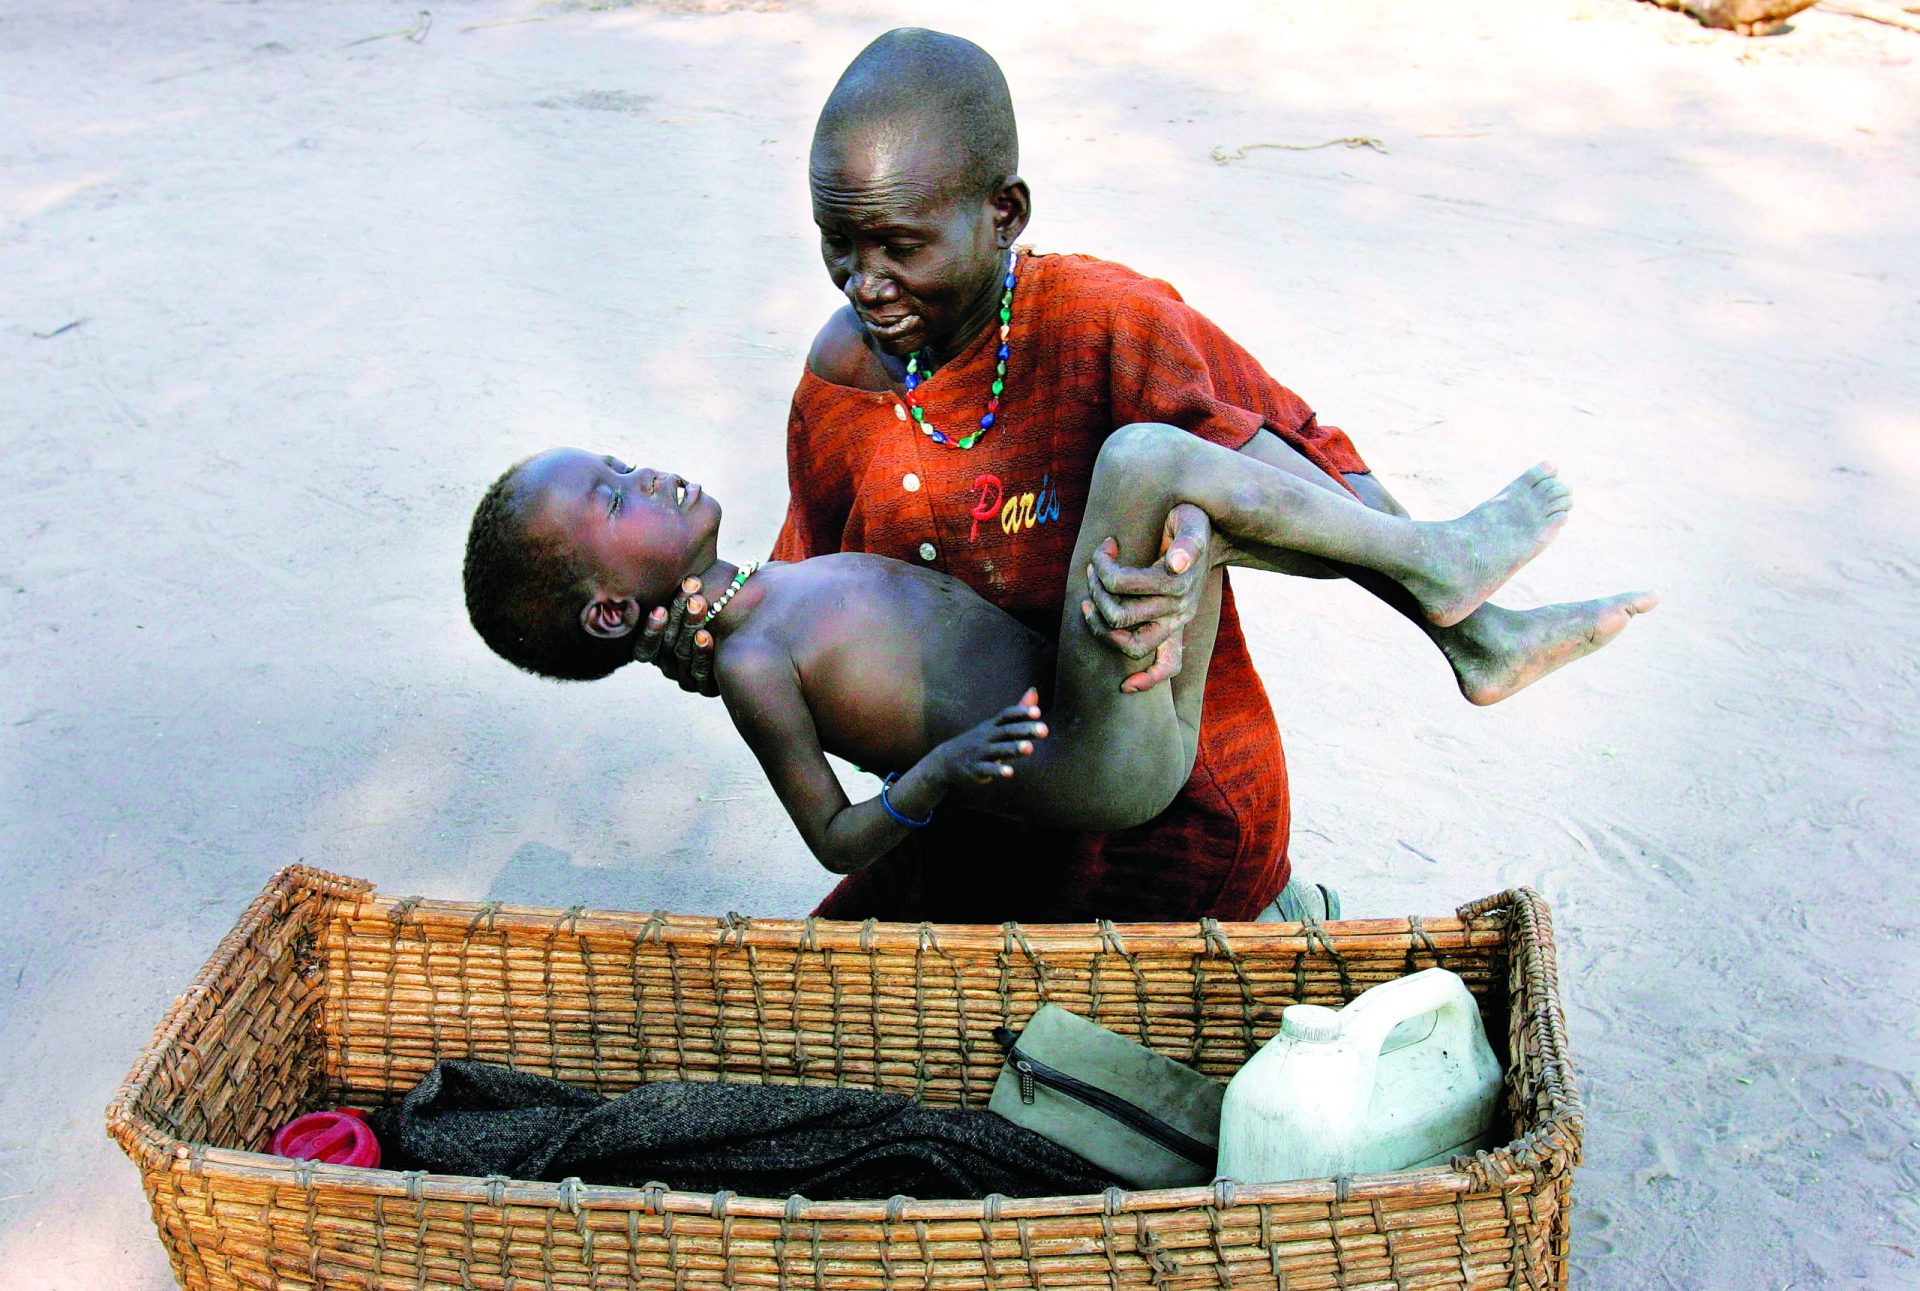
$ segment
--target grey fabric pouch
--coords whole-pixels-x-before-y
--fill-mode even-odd
[[[1043,1005],[1018,1036],[1004,1026],[994,1033],[1008,1055],[991,1094],[990,1111],[1040,1134],[1140,1189],[1205,1184],[1214,1178],[1223,1086],[1195,1071],[1058,1006]]]

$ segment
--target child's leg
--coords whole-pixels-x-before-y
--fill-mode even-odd
[[[1182,500],[1174,474],[1154,469],[1161,455],[1150,439],[1127,426],[1106,439],[1097,459],[1071,561],[1058,640],[1054,685],[1045,716],[1049,736],[1034,744],[1032,754],[1014,763],[1014,778],[992,792],[1019,804],[1015,814],[1031,822],[1097,833],[1128,828],[1154,818],[1173,800],[1190,775],[1196,752],[1203,696],[1217,630],[1223,583],[1220,569],[1210,569],[1197,613],[1184,630],[1183,669],[1170,683],[1140,693],[1122,693],[1121,684],[1134,669],[1134,663],[1093,636],[1076,608],[1087,593],[1088,569],[1095,547],[1112,538],[1122,561],[1142,565],[1155,559],[1166,512]]]
[[[1078,611],[1094,547],[1111,536],[1121,562],[1143,565],[1155,558],[1164,515],[1182,501],[1199,506],[1253,565],[1285,564],[1284,551],[1296,551],[1385,573],[1409,588],[1434,619],[1463,617],[1549,540],[1566,508],[1566,492],[1548,471],[1537,469],[1467,516],[1445,524],[1424,524],[1368,510],[1347,496],[1322,490],[1290,474],[1166,426],[1139,425],[1122,428],[1106,441],[1098,458],[1069,574],[1047,738],[1020,772],[1027,813],[1089,829],[1118,829],[1154,816],[1178,791],[1190,771],[1219,604],[1219,573],[1212,572],[1201,612],[1187,628],[1185,664],[1173,687],[1126,695],[1118,687],[1134,666],[1089,633]]]
[[[1499,702],[1558,668],[1595,651],[1619,635],[1636,615],[1650,611],[1659,601],[1654,593],[1641,591],[1517,611],[1486,602],[1458,623],[1441,628],[1428,620],[1419,602],[1394,580],[1369,570],[1303,557],[1281,572],[1310,577],[1344,577],[1352,580],[1422,629],[1447,661],[1465,698],[1480,706]],[[1264,431],[1241,453],[1292,473],[1321,488],[1345,495],[1343,486],[1279,437]],[[1398,505],[1373,503],[1376,511]]]
[[[1165,453],[1176,454],[1191,498],[1236,549],[1231,564],[1301,573],[1300,554],[1318,558],[1350,576],[1357,570],[1383,575],[1411,595],[1426,621],[1445,628],[1466,619],[1491,593],[1552,540],[1571,508],[1570,493],[1545,463],[1526,472],[1496,495],[1454,522],[1423,522],[1366,507],[1344,491],[1323,487],[1297,473],[1187,437],[1213,451],[1202,455],[1161,428],[1153,433]]]

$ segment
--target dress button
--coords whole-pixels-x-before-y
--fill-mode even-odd
[[[914,473],[908,473],[903,477],[902,484],[903,489],[909,493],[917,492],[921,487],[921,481],[918,475]]]
[[[937,548],[930,542],[923,542],[919,548],[919,554],[922,561],[931,562],[936,558]]]
[[[898,420],[905,421],[908,419],[908,413],[904,404],[896,401],[893,407],[894,412]]]

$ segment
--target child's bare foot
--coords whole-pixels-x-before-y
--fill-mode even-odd
[[[1562,666],[1597,650],[1621,633],[1633,617],[1651,611],[1659,601],[1656,592],[1637,592],[1589,601],[1550,605],[1527,611],[1513,611],[1490,606],[1444,645],[1464,696],[1475,705],[1489,705],[1501,701]]]
[[[1419,570],[1399,580],[1419,601],[1429,623],[1448,628],[1466,618],[1515,572],[1542,551],[1564,523],[1571,506],[1570,492],[1549,463],[1541,463],[1523,474],[1494,497],[1452,522],[1415,522],[1423,540]]]

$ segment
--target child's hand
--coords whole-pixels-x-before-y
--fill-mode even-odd
[[[1037,689],[1029,688],[1018,702],[949,741],[942,747],[951,775],[981,783],[989,783],[1010,778],[1014,773],[1013,761],[1032,754],[1038,741],[1048,738],[1049,730],[1041,718]]]

